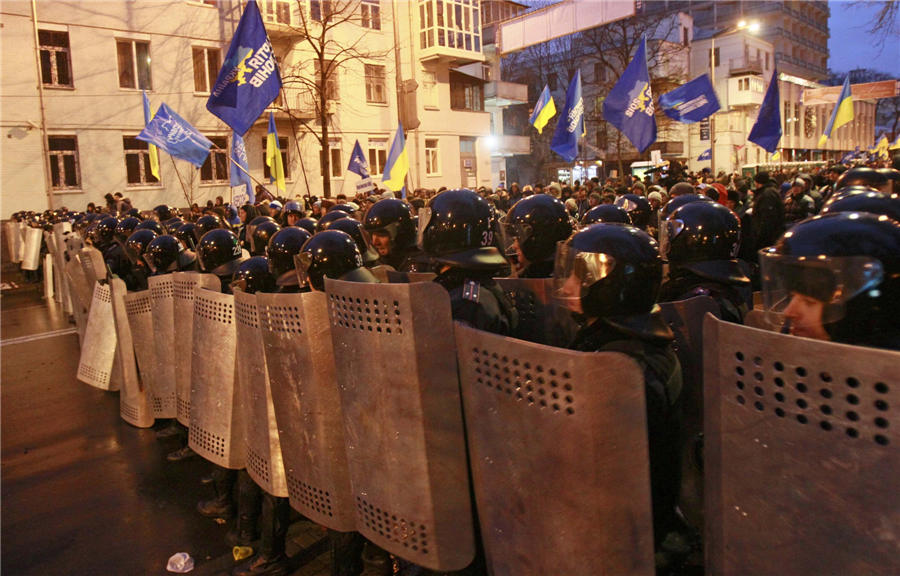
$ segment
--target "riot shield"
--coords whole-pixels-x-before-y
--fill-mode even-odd
[[[23,260],[25,252],[25,231],[27,230],[27,226],[25,222],[18,222],[16,225],[16,233],[14,237],[16,255],[13,261],[20,264]]]
[[[6,243],[10,262],[17,262],[16,245],[16,238],[18,234],[18,229],[17,222],[13,220],[8,220],[4,222],[4,232],[6,239]]]
[[[274,409],[277,421],[291,506],[314,522],[337,531],[348,532],[356,529],[356,506],[351,488],[339,391],[335,377],[335,359],[325,293],[314,292],[303,294],[257,294],[260,329],[264,343]]]
[[[513,337],[532,342],[562,347],[567,346],[576,332],[576,328],[569,313],[555,306],[552,299],[553,280],[549,278],[495,278],[498,285],[512,302],[518,313],[518,324]]]
[[[244,423],[235,373],[236,332],[235,327],[233,295],[197,288],[194,294],[194,323],[192,345],[189,446],[204,458],[224,468],[239,469],[246,467],[246,451],[244,443]]]
[[[385,270],[385,274],[388,283],[406,283],[429,282],[433,281],[436,276],[436,274],[428,272],[402,272],[394,270]]]
[[[158,361],[156,356],[151,295],[149,290],[133,292],[128,292],[124,298],[126,313],[130,327],[133,346],[141,381],[144,387],[149,390],[152,403],[154,418],[175,418],[176,412],[175,391],[174,382],[169,386],[164,386],[159,381]]]
[[[784,315],[776,312],[767,312],[759,308],[755,308],[746,314],[743,322],[747,326],[760,329],[779,332],[784,324]]]
[[[797,337],[723,322],[707,315],[704,323],[705,359],[705,441],[706,567],[710,574],[780,574],[803,575],[838,574],[895,575],[900,573],[896,529],[900,524],[900,462],[897,409],[900,397],[896,374],[900,361],[900,352],[846,345]]]
[[[106,265],[102,253],[97,249],[91,246],[84,246],[79,252],[79,259],[83,267],[85,277],[89,285],[93,286],[98,280],[106,278],[107,274]]]
[[[152,378],[153,384],[154,410],[158,418],[174,418],[177,414],[175,362],[176,352],[174,318],[174,282],[171,274],[148,277],[148,292],[150,296],[152,333],[150,332],[155,361]],[[159,406],[156,405],[159,398]]]
[[[93,297],[83,340],[77,378],[83,382],[104,390],[117,390],[115,378],[111,378],[116,350],[117,340],[109,286],[104,283],[96,282],[94,286]]]
[[[43,239],[43,230],[40,228],[27,227],[24,232],[24,241],[23,258],[21,264],[21,270],[34,271],[40,267],[40,258],[41,246]]]
[[[472,476],[484,544],[490,573],[515,575],[578,574],[654,574],[653,533],[643,371],[625,354],[576,352],[494,335],[456,323],[455,330]]]
[[[56,300],[56,276],[54,272],[54,268],[52,256],[49,253],[44,255],[43,260],[43,268],[42,266],[43,276],[44,299],[48,301]]]
[[[660,303],[662,316],[675,335],[674,349],[681,365],[683,378],[682,401],[683,414],[682,473],[680,508],[690,523],[699,530],[703,525],[703,466],[702,462],[703,446],[703,352],[703,319],[707,312],[719,317],[720,310],[714,299],[707,296],[699,296],[684,300]]]
[[[191,378],[194,293],[196,288],[202,287],[208,290],[218,291],[222,283],[214,275],[195,272],[176,272],[171,274],[174,288],[174,338],[176,353],[174,357],[175,367],[177,410],[177,421],[186,426],[190,426]]]
[[[54,264],[59,278],[60,300],[64,307],[64,311],[68,314],[74,314],[71,290],[65,272],[67,260],[65,256],[66,252],[66,236],[71,233],[72,227],[70,222],[62,222],[53,225],[54,253]]]
[[[91,288],[88,284],[84,275],[84,271],[78,256],[76,254],[73,258],[66,262],[64,270],[72,298],[72,310],[75,321],[80,343],[83,347],[84,334],[88,318],[89,309],[92,297]]]
[[[444,288],[430,281],[410,284],[363,284],[326,279],[326,289],[353,491],[356,501],[358,530],[373,543],[405,559],[434,570],[454,570],[464,568],[474,557],[472,516],[457,371],[448,294]]]
[[[110,283],[110,291],[118,345],[116,348],[123,378],[120,393],[120,416],[127,422],[137,427],[146,428],[154,424],[153,410],[149,391],[141,381],[138,375],[128,315],[126,309],[126,286],[121,279],[114,277]]]

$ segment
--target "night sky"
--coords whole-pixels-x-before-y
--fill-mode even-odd
[[[869,68],[890,74],[895,78],[900,78],[900,20],[895,22],[893,39],[886,41],[880,51],[872,46],[869,37],[870,23],[878,12],[883,2],[879,0],[867,2],[865,6],[845,0],[830,0],[829,4],[831,12],[829,26],[831,35],[828,43],[830,52],[829,69],[838,72],[846,72],[855,68]]]

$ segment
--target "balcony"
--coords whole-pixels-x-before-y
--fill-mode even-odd
[[[765,82],[761,76],[751,75],[746,75],[739,77],[733,77],[728,79],[728,97],[727,104],[728,108],[732,108],[760,106],[764,98],[765,86]]]
[[[741,58],[733,58],[729,60],[729,72],[731,76],[745,75],[750,74],[762,74],[763,70],[763,63],[762,59]]]
[[[528,102],[528,85],[501,81],[495,81],[485,84],[484,88],[485,106],[502,107],[519,104],[523,104]]]
[[[480,13],[477,2],[454,0],[418,0],[418,20],[420,61],[443,61],[457,66],[477,62],[483,62],[485,58],[482,52],[482,40],[480,24]]]
[[[266,109],[266,114],[270,111],[274,112],[277,117],[288,118],[288,109],[294,118],[302,120],[312,120],[317,117],[316,104],[316,100],[314,94],[307,89],[289,88],[285,88],[283,93]],[[284,106],[283,99],[286,97],[288,106]],[[266,117],[265,113],[262,117]]]
[[[495,135],[494,137],[494,144],[491,151],[491,156],[502,156],[525,155],[531,154],[531,141],[529,136]]]

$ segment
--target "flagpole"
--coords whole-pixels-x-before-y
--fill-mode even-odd
[[[173,157],[169,155],[171,161],[182,188],[183,194],[185,198],[188,203],[189,210],[192,206],[191,199],[187,193],[184,183],[178,170]]]
[[[302,153],[296,131],[294,121],[293,114],[288,103],[288,99],[284,85],[282,82],[281,89],[281,93],[285,111],[287,113],[289,120],[293,137],[295,141],[295,145],[301,166],[301,171],[304,177],[304,181],[306,188],[306,194],[309,206],[312,206],[309,184]]]

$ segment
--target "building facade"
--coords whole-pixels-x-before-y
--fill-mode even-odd
[[[228,150],[232,131],[204,107],[244,6],[239,0],[40,1],[33,14],[31,1],[10,0],[2,6],[2,117],[2,213],[62,206],[80,210],[89,202],[100,202],[106,193],[122,192],[136,207],[147,208],[162,203],[184,206],[230,195]],[[345,170],[357,139],[368,158],[374,182],[378,185],[399,120],[403,119],[410,162],[408,189],[491,185],[490,114],[485,108],[485,82],[463,71],[484,61],[479,4],[461,0],[353,1],[340,15],[329,11],[345,5],[318,0],[258,0],[285,82],[285,91],[273,105],[286,170],[287,198],[322,194],[321,108],[326,113],[330,194],[355,194],[358,176]],[[160,152],[160,180],[150,174],[147,146],[134,138],[144,126],[142,91],[148,94],[153,110],[164,101],[215,143],[208,161],[200,170]],[[274,192],[264,161],[267,113],[244,136],[251,174]],[[308,36],[328,25],[323,61],[334,65],[325,90],[315,90],[318,61]],[[350,45],[356,50],[356,58],[340,59]]]

